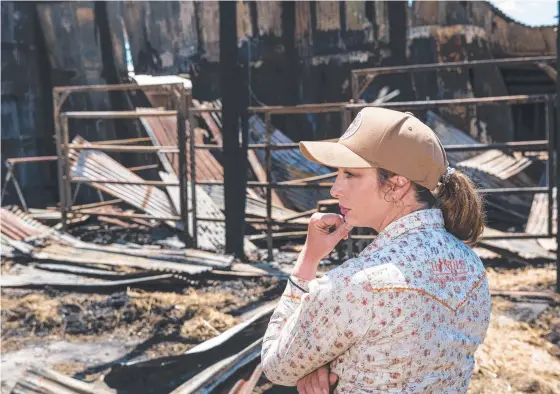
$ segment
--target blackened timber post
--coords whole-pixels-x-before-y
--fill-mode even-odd
[[[186,134],[187,106],[186,94],[184,87],[178,87],[173,90],[173,97],[177,113],[176,119],[177,123],[177,128],[179,155],[179,175],[178,173],[179,180],[180,216],[184,230],[183,235],[183,241],[187,247],[191,247],[191,241],[189,240],[188,197],[188,181],[187,158],[187,138]],[[196,230],[193,228],[193,236]]]
[[[242,181],[246,178],[246,174],[242,174],[244,166],[239,164],[247,159],[242,157],[242,150],[240,144],[240,131],[242,110],[241,95],[245,95],[241,75],[238,56],[237,21],[237,2],[219,1],[220,17],[220,87],[223,106],[222,111],[223,125],[222,129],[223,139],[224,183],[224,191],[226,226],[226,252],[244,258],[244,226],[246,182]]]

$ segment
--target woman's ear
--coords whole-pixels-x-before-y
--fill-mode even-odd
[[[396,188],[401,188],[407,185],[407,183],[410,183],[410,181],[406,178],[402,176],[398,175],[394,175],[391,180],[393,184],[394,184]]]
[[[400,199],[404,197],[404,195],[406,195],[410,189],[412,184],[410,180],[409,180],[405,177],[398,175],[394,175],[396,176],[392,177],[391,182],[394,186],[394,192],[398,194],[398,198]]]

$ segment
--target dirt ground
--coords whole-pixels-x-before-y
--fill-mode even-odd
[[[33,364],[45,365],[68,375],[88,381],[99,379],[117,362],[181,354],[187,349],[224,331],[240,321],[240,315],[259,302],[274,299],[282,290],[281,283],[273,278],[218,281],[202,281],[180,292],[150,292],[132,289],[107,295],[85,294],[48,290],[17,290],[3,289],[1,293],[2,341],[2,392],[7,394],[25,367]],[[476,354],[476,366],[468,393],[560,393],[560,304],[493,297],[493,308],[491,324],[486,341]],[[492,290],[553,290],[555,282],[555,270],[551,265],[537,268],[487,269]],[[273,393],[278,390],[263,380],[257,392]],[[10,266],[4,265],[1,272],[10,273]]]
[[[225,281],[201,281],[194,287],[184,289],[183,293],[169,292],[149,292],[133,289],[108,295],[82,294],[57,291],[2,289],[1,296],[2,338],[1,342],[2,362],[2,393],[7,393],[26,367],[37,364],[47,366],[65,374],[89,381],[102,378],[113,363],[142,358],[152,358],[181,354],[193,346],[213,337],[237,324],[242,313],[251,309],[256,303],[276,298],[281,290],[277,279],[263,278]]]
[[[560,393],[560,305],[551,303],[514,301],[498,297],[493,297],[491,322],[485,342],[475,353],[476,365],[469,390],[472,394],[533,393]],[[487,269],[490,287],[496,290],[553,290],[556,282],[556,272],[553,266],[546,266],[541,268],[503,269]],[[520,321],[520,317],[529,322]]]

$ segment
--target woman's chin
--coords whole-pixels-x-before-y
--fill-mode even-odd
[[[353,221],[352,215],[347,214],[345,215],[344,216],[344,221],[354,227],[356,226],[355,221],[354,219]]]

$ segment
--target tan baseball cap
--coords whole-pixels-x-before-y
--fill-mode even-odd
[[[342,136],[338,139],[319,141],[302,141],[299,145],[301,151],[306,158],[317,163],[336,168],[383,168],[406,178],[431,190],[435,189],[449,164],[443,146],[434,131],[409,112],[403,112],[377,107],[367,107],[362,109]]]

